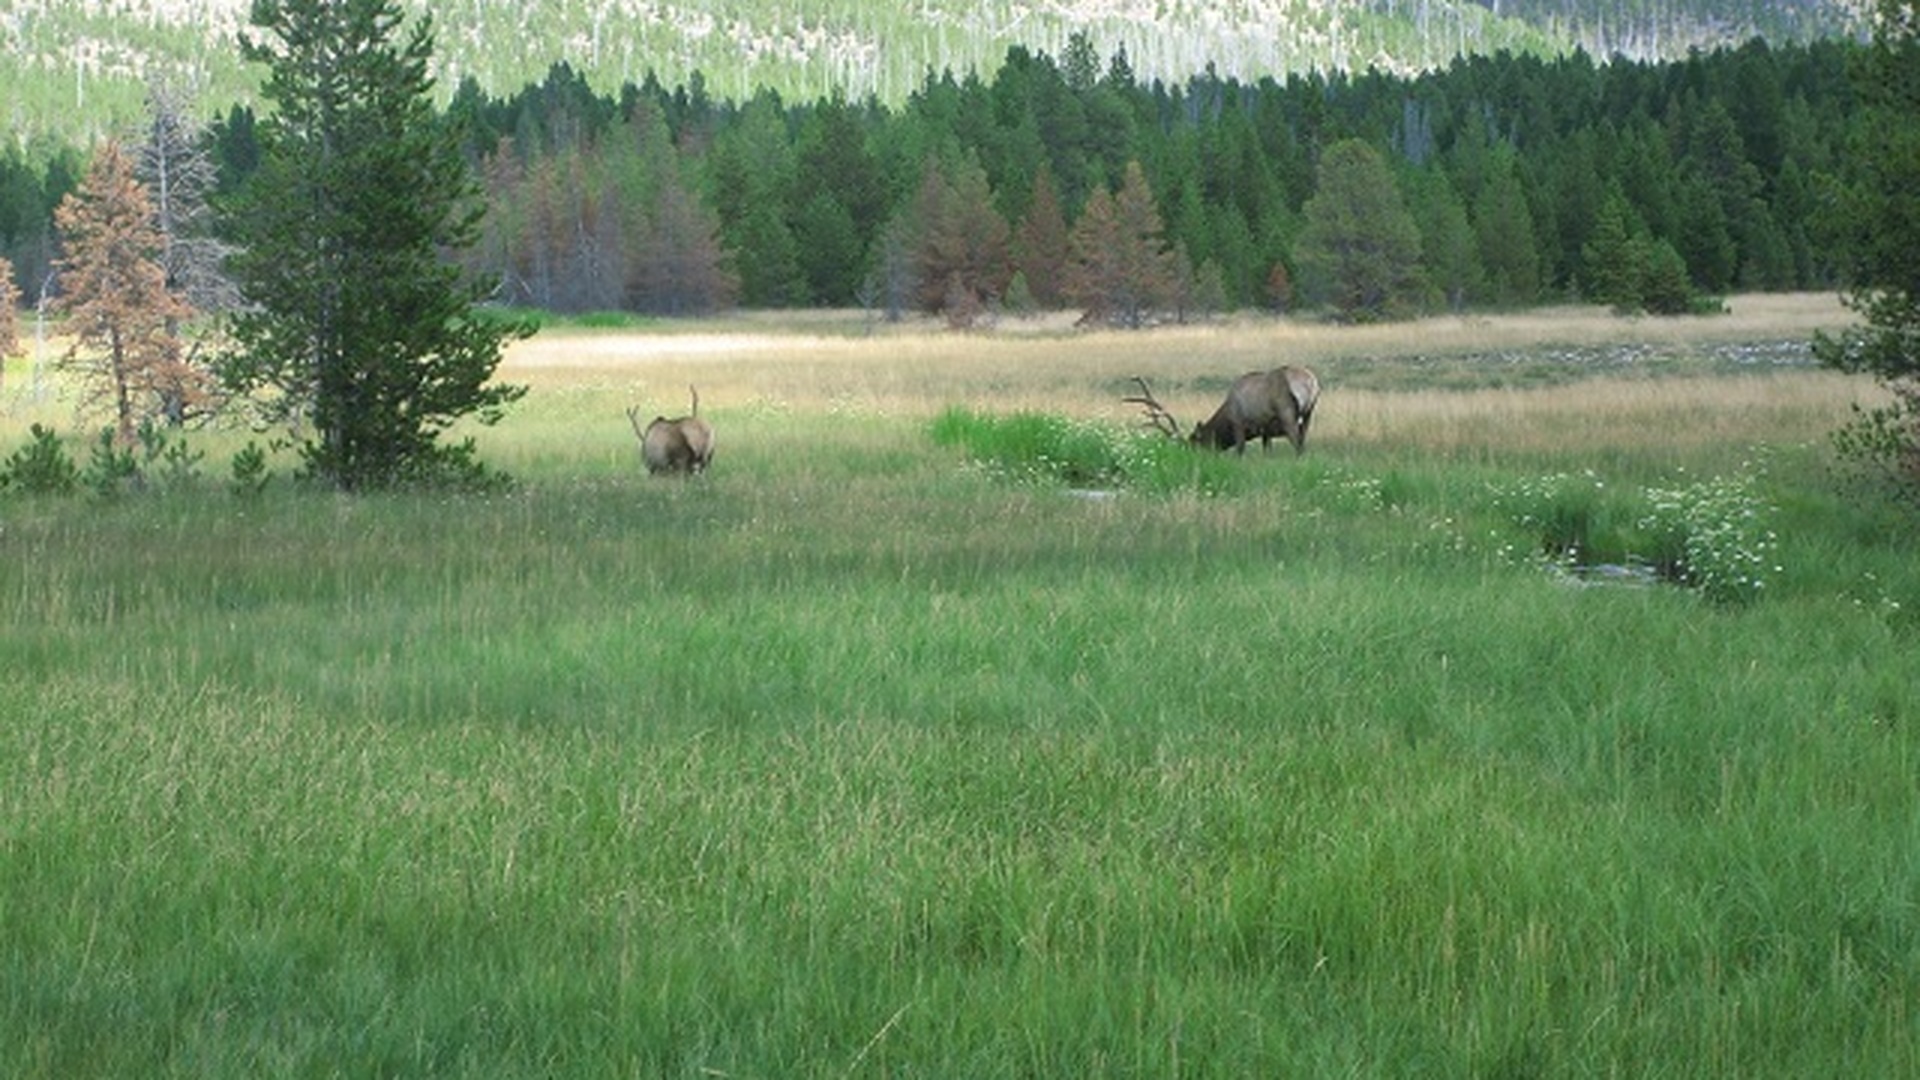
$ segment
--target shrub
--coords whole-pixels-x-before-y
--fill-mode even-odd
[[[0,489],[12,489],[34,495],[66,495],[76,490],[80,480],[79,469],[67,454],[58,436],[53,430],[36,423],[30,429],[31,443],[14,452],[0,468]]]
[[[1061,483],[1080,488],[1125,488],[1162,493],[1185,489],[1213,495],[1227,489],[1237,472],[1228,457],[1196,452],[1187,445],[1159,434],[1031,412],[994,417],[954,406],[937,417],[930,433],[937,444],[962,448],[975,463],[999,476],[1019,482]]]
[[[82,476],[84,485],[101,499],[111,499],[143,486],[140,464],[131,449],[118,446],[113,429],[103,429],[94,443],[88,464]]]
[[[1729,478],[1716,477],[1675,489],[1649,489],[1646,494],[1650,507],[1640,526],[1673,556],[1674,579],[1719,602],[1741,602],[1756,598],[1781,568],[1774,563],[1778,542],[1768,523],[1773,509],[1756,494],[1752,473]]]
[[[229,489],[236,497],[249,499],[260,497],[271,477],[268,462],[267,452],[256,443],[250,441],[246,446],[236,452],[232,460]]]

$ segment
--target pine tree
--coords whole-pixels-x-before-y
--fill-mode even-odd
[[[1538,300],[1543,282],[1534,220],[1511,153],[1502,151],[1494,156],[1491,169],[1473,204],[1474,225],[1478,237],[1480,258],[1494,300],[1503,305],[1525,305]]]
[[[1662,239],[1636,238],[1634,259],[1640,267],[1639,301],[1647,312],[1657,315],[1681,315],[1693,311],[1697,302],[1685,260],[1671,243]]]
[[[1070,257],[1065,278],[1065,296],[1086,309],[1083,321],[1100,321],[1133,329],[1144,326],[1153,312],[1178,302],[1178,263],[1176,254],[1166,245],[1162,222],[1140,163],[1131,161],[1125,168],[1120,189],[1111,195],[1096,187],[1070,237]]]
[[[785,214],[790,192],[795,186],[793,157],[778,96],[766,91],[748,102],[731,125],[720,133],[708,158],[708,171],[723,242],[740,275],[740,302],[753,307],[776,307],[806,302],[808,287],[800,265],[800,248]]]
[[[164,241],[154,222],[151,201],[133,173],[133,162],[117,143],[109,142],[100,147],[80,189],[64,200],[54,216],[67,254],[58,263],[61,290],[57,306],[70,317],[74,341],[60,365],[80,375],[84,386],[83,410],[103,408],[112,417],[114,437],[121,445],[132,445],[141,424],[158,414],[169,396],[191,402],[204,399],[208,388],[198,374],[182,362],[179,340],[170,328],[191,314],[189,306],[169,290],[160,260]]]
[[[1479,262],[1477,241],[1463,203],[1447,174],[1440,169],[1427,169],[1413,174],[1413,212],[1419,227],[1425,272],[1430,285],[1449,310],[1460,311],[1485,291],[1485,278]]]
[[[1046,310],[1058,309],[1064,299],[1062,292],[1062,278],[1069,255],[1069,233],[1051,168],[1043,163],[1034,176],[1031,197],[1012,241],[1014,264],[1025,283],[1035,305]]]
[[[1003,293],[1011,273],[1009,258],[1010,230],[993,206],[985,173],[977,163],[969,160],[956,167],[950,179],[930,160],[914,205],[917,219],[916,278],[921,284],[921,304],[926,311],[945,311],[953,324],[963,327]]]
[[[817,104],[804,120],[794,152],[796,175],[807,179],[793,187],[788,216],[798,248],[800,266],[814,302],[837,306],[851,301],[865,273],[868,250],[886,215],[887,193],[877,165],[868,150],[860,112],[837,95]]]
[[[1844,372],[1870,374],[1892,393],[1891,404],[1861,409],[1852,424],[1836,436],[1843,454],[1885,469],[1906,499],[1920,503],[1920,210],[1913,193],[1920,188],[1920,132],[1911,119],[1920,112],[1920,0],[1878,0],[1873,41],[1854,78],[1864,103],[1853,136],[1852,172],[1836,193],[1834,230],[1844,241],[1841,256],[1848,285],[1845,302],[1863,318],[1863,326],[1815,342],[1821,363]]]
[[[263,95],[276,109],[258,126],[262,161],[229,212],[229,231],[241,248],[233,261],[236,282],[250,307],[233,320],[235,346],[222,371],[231,389],[258,395],[267,414],[300,422],[309,474],[350,491],[476,475],[472,441],[449,447],[439,437],[463,416],[492,423],[525,389],[491,382],[506,341],[531,331],[523,324],[480,317],[473,308],[486,292],[441,253],[470,247],[478,233],[477,189],[453,131],[434,115],[428,69],[434,45],[428,17],[405,29],[398,0],[255,0],[251,23],[263,36],[242,35],[242,55],[269,68]]]
[[[1648,249],[1643,237],[1644,227],[1639,225],[1624,195],[1616,190],[1604,202],[1582,250],[1581,290],[1586,299],[1594,303],[1610,305],[1616,312],[1629,313],[1642,308],[1642,284],[1646,271],[1645,260]]]
[[[1316,189],[1304,208],[1306,222],[1299,243],[1298,256],[1306,273],[1312,297],[1331,305],[1340,318],[1357,321],[1381,320],[1417,302],[1420,285],[1421,248],[1419,231],[1380,153],[1360,140],[1343,140],[1328,147],[1321,158]]]
[[[718,219],[682,184],[678,169],[668,169],[656,197],[636,259],[634,307],[642,311],[668,315],[702,314],[731,306],[738,295],[739,282],[726,265],[725,255],[720,245]]]

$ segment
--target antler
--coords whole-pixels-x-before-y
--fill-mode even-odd
[[[638,406],[631,406],[626,409],[626,414],[636,435],[644,445],[645,439],[645,431],[640,419],[640,411]]]
[[[1179,439],[1180,429],[1176,420],[1154,396],[1146,380],[1138,375],[1132,378],[1139,386],[1142,392],[1138,395],[1123,397],[1123,402],[1140,405],[1146,412],[1147,416],[1143,423],[1157,430],[1171,438]]]

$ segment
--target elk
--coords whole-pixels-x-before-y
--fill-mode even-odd
[[[643,428],[638,407],[627,408],[627,416],[640,443],[644,462],[650,474],[675,473],[695,474],[705,471],[711,462],[714,446],[714,432],[710,423],[699,416],[699,396],[696,388],[689,386],[693,408],[689,415],[671,419],[658,415]]]
[[[1309,368],[1289,366],[1273,370],[1248,373],[1237,378],[1224,400],[1209,419],[1197,425],[1187,439],[1192,444],[1243,453],[1248,442],[1257,437],[1268,451],[1275,435],[1289,439],[1297,453],[1302,453],[1319,392],[1319,379]],[[1171,437],[1179,438],[1179,425],[1152,393],[1144,378],[1134,377],[1142,393],[1122,400],[1142,406],[1148,414],[1146,423]]]

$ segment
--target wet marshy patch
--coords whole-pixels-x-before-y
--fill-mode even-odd
[[[1541,561],[1556,578],[1577,585],[1677,585],[1722,603],[1756,600],[1782,569],[1776,562],[1778,539],[1771,526],[1774,509],[1759,493],[1760,470],[1751,464],[1735,475],[1697,479],[1683,476],[1670,486],[1617,485],[1590,471],[1578,475],[1562,473],[1530,478],[1494,489],[1492,500],[1518,536],[1503,548],[1510,557]]]

